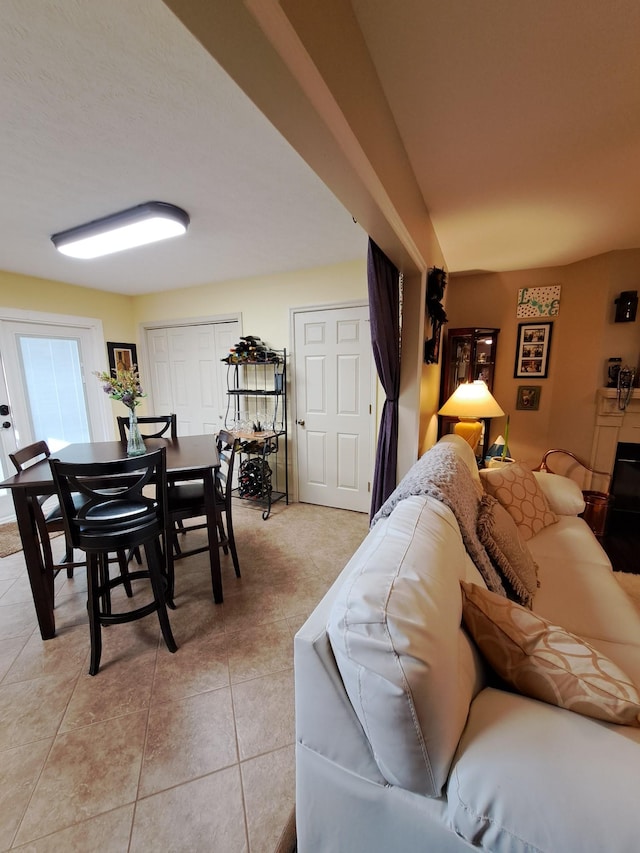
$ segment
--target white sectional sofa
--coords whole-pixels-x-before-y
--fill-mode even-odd
[[[498,600],[525,621],[542,617],[587,641],[604,672],[607,705],[609,675],[631,684],[619,703],[613,700],[613,718],[623,705],[628,725],[597,719],[577,701],[577,712],[521,693],[498,677],[463,623],[463,588],[493,603],[477,564],[482,563],[468,528],[464,540],[454,510],[460,514],[460,501],[477,509],[486,504],[472,453],[463,441],[452,435],[431,449],[395,492],[390,514],[375,523],[363,543],[295,638],[296,749],[298,850],[302,853],[407,853],[469,850],[619,853],[640,850],[640,741],[634,685],[640,687],[640,616],[618,584],[603,549],[580,517],[580,492],[557,475],[538,475],[536,481],[547,497],[550,517],[525,543],[537,566],[538,583],[531,610]],[[434,487],[428,471],[430,460],[445,462],[455,481]],[[441,487],[456,492],[455,501],[434,497]],[[428,484],[423,490],[419,479],[426,466]],[[467,600],[464,619],[474,607]]]

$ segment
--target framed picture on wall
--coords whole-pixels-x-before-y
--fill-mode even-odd
[[[552,322],[538,322],[534,323],[519,323],[514,373],[514,378],[546,378],[548,373],[549,354],[553,324]]]
[[[539,407],[541,388],[539,385],[533,386],[523,386],[518,386],[517,392],[516,409],[519,410],[538,411]]]
[[[137,352],[136,345],[131,343],[107,342],[108,355],[110,370],[115,371],[129,370],[137,366]]]

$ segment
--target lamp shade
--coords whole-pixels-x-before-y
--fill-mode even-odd
[[[504,416],[504,412],[490,392],[486,384],[482,379],[459,385],[452,395],[439,410],[438,415],[463,418],[492,418]]]
[[[189,224],[189,215],[183,210],[173,205],[162,202],[152,201],[137,206],[52,235],[51,240],[58,251],[71,257],[83,259],[91,259],[123,250],[180,235],[185,233]]]

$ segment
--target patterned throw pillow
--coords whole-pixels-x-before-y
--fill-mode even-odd
[[[497,570],[501,574],[508,596],[524,606],[531,608],[534,596],[539,584],[537,577],[537,566],[519,532],[514,520],[503,506],[494,498],[489,495],[483,495],[479,509],[477,527],[478,536]]]
[[[516,603],[476,585],[461,582],[463,594],[463,620],[466,628],[493,669],[510,685],[523,694],[589,717],[624,725],[640,726],[640,695],[628,676],[614,663],[581,639],[535,614]]]
[[[492,469],[484,469],[480,472],[485,491],[498,500],[513,518],[523,539],[528,540],[545,527],[558,521],[558,517],[551,509],[546,498],[531,471],[517,462],[503,467]]]

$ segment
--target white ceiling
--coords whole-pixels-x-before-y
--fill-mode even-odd
[[[367,237],[324,185],[160,0],[4,0],[0,11],[0,269],[130,294],[306,268],[364,257]],[[518,269],[566,263],[613,249],[640,247],[640,6],[637,0],[535,0],[447,0],[351,0],[451,271]],[[54,251],[50,234],[148,200],[166,201],[184,207],[192,218],[187,237],[91,262],[68,259]]]
[[[136,294],[319,266],[365,257],[367,236],[310,169],[160,0],[1,0],[0,15],[0,269],[128,294]],[[53,233],[149,200],[167,201],[184,208],[192,220],[187,236],[94,261],[75,261],[58,254],[49,240]]]

